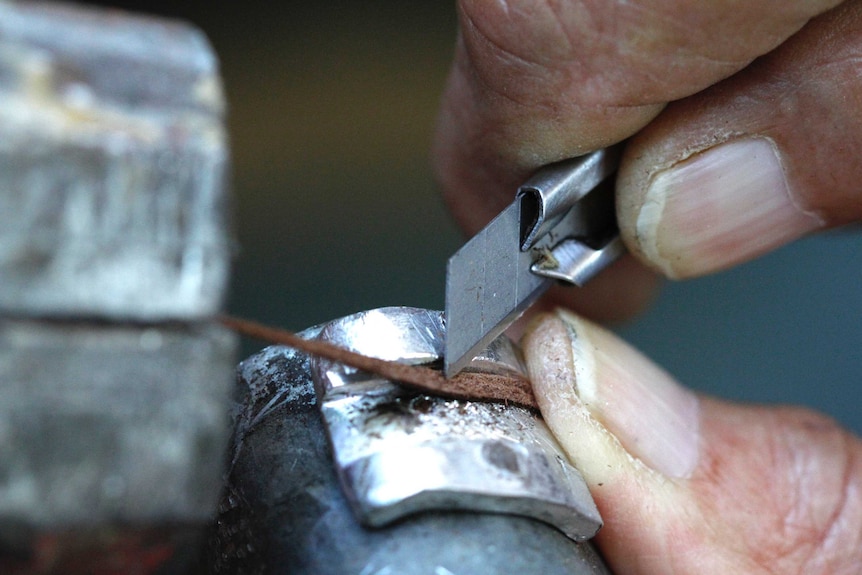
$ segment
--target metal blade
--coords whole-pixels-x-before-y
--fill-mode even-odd
[[[446,284],[446,304],[445,372],[448,377],[456,374],[524,312],[553,282],[529,271],[536,254],[520,250],[520,202],[516,200],[449,259]]]

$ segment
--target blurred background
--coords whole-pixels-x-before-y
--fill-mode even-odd
[[[427,157],[431,132],[456,33],[454,3],[425,0],[322,0],[307,3],[262,1],[190,3],[142,1],[103,3],[190,21],[205,31],[220,56],[227,93],[234,166],[235,228],[240,245],[229,306],[232,313],[297,330],[360,310],[389,305],[406,305],[442,309],[446,258],[464,242],[438,198]],[[667,285],[655,308],[634,322],[614,329],[650,355],[687,385],[712,394],[741,400],[805,404],[824,411],[862,433],[862,242],[858,231],[845,230],[806,240],[738,269],[703,279]],[[244,355],[252,354],[262,344],[245,342]]]

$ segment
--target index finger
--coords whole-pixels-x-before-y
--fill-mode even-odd
[[[446,200],[458,221],[470,234],[478,230],[510,201],[518,184],[539,166],[617,142],[637,132],[658,114],[667,102],[688,96],[739,71],[757,57],[771,51],[818,14],[840,3],[836,0],[770,0],[762,2],[667,0],[608,2],[604,0],[511,0],[507,1],[461,0],[459,6],[461,27],[452,71],[443,99],[434,146],[435,169]],[[577,296],[588,301],[590,288]],[[631,282],[634,292],[642,289],[638,282]],[[655,280],[647,280],[647,289],[653,290]]]

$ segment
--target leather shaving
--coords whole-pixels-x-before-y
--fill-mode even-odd
[[[388,379],[415,390],[450,398],[477,401],[485,401],[516,405],[537,410],[538,406],[529,381],[522,377],[464,371],[452,378],[447,378],[438,370],[421,366],[412,366],[376,358],[357,353],[321,340],[304,339],[290,331],[231,316],[221,316],[220,322],[228,328],[242,335],[270,343],[288,346],[308,354],[326,358]]]

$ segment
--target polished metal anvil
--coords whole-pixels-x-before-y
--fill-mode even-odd
[[[445,573],[606,574],[610,573],[587,540],[601,527],[601,519],[583,479],[567,458],[537,412],[510,405],[442,398],[402,388],[396,383],[288,348],[274,345],[239,364],[240,403],[237,407],[234,448],[220,524],[220,569],[242,573],[257,565],[289,565],[292,573]],[[362,312],[302,331],[303,339],[318,338],[364,354],[405,363],[440,366],[445,336],[442,312],[395,307]],[[523,372],[518,348],[503,336],[465,369],[494,373]]]
[[[571,464],[539,415],[525,408],[477,401],[448,400],[405,390],[392,382],[325,359],[311,358],[311,370],[341,483],[361,522],[373,526],[384,525],[418,511],[451,510],[510,513],[535,518],[551,524],[575,541],[589,539],[601,528],[601,519],[582,476]],[[445,332],[442,313],[415,308],[395,307],[363,312],[328,323],[317,337],[356,352],[388,360],[422,364],[440,363]],[[503,335],[491,348],[494,353],[480,355],[471,369],[484,372],[524,372],[516,346]]]

